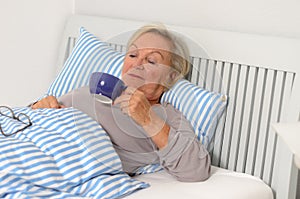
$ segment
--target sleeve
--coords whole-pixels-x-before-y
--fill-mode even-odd
[[[190,124],[181,113],[172,107],[170,108],[171,105],[167,105],[167,113],[168,117],[167,121],[170,126],[170,129],[168,141],[168,145],[164,148],[157,152],[160,158],[160,163],[166,171],[176,178],[177,180],[187,182],[203,181],[207,179],[210,175],[211,160],[208,152],[204,146],[197,139],[193,129]]]

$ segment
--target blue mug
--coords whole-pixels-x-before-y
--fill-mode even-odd
[[[90,78],[89,85],[90,93],[93,94],[96,99],[97,100],[103,103],[112,103],[117,97],[121,95],[123,91],[127,88],[122,80],[117,77],[114,76],[107,73],[99,72],[95,72],[93,73],[92,73]]]

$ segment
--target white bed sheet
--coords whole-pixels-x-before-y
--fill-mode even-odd
[[[216,167],[212,167],[212,174],[210,178],[204,182],[188,183],[180,182],[175,179],[164,171],[135,177],[136,179],[147,182],[151,185],[150,187],[139,191],[125,197],[127,199],[164,199],[168,198],[173,199],[180,199],[184,198],[189,199],[237,199],[273,199],[273,194],[271,188],[258,178],[247,174],[230,171]]]

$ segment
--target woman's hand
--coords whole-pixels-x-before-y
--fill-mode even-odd
[[[121,107],[122,112],[128,115],[138,124],[143,127],[143,128],[148,134],[160,150],[167,145],[170,128],[170,126],[152,110],[151,105],[144,93],[140,91],[130,87],[128,87],[121,96],[117,98],[114,102],[114,104],[120,104],[120,109]]]
[[[145,96],[144,93],[134,88],[130,87],[128,87],[122,94],[122,95],[117,98],[114,102],[114,104],[119,104],[122,111],[124,113],[128,115],[138,124],[143,127],[144,126],[148,125],[151,121],[150,114],[151,109],[151,105]]]
[[[65,108],[65,106],[59,103],[57,99],[53,96],[48,96],[35,103],[31,106],[32,109],[45,108]]]

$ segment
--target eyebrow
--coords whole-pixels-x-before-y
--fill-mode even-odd
[[[163,55],[160,51],[156,50],[153,50],[155,51],[151,51],[151,52],[147,54],[151,54],[155,53],[159,54],[162,58],[164,61],[164,56]],[[130,46],[129,47],[129,48],[133,46],[134,47],[137,49],[139,49],[137,45],[133,44]]]

